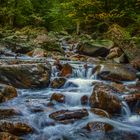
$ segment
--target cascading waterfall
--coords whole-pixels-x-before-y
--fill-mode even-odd
[[[19,110],[22,114],[22,115],[19,120],[23,120],[31,125],[35,128],[37,132],[29,135],[25,136],[25,139],[30,140],[76,140],[74,139],[81,140],[94,140],[92,139],[103,140],[106,134],[102,133],[96,133],[98,132],[93,133],[89,133],[85,132],[82,128],[89,122],[93,121],[106,122],[113,125],[115,128],[115,130],[119,130],[117,134],[115,140],[120,140],[120,131],[140,131],[140,126],[132,126],[131,124],[135,118],[133,118],[133,115],[130,110],[126,102],[122,101],[123,107],[123,112],[122,117],[118,119],[114,118],[109,119],[102,118],[96,115],[89,113],[89,116],[83,120],[80,120],[74,123],[65,125],[57,123],[57,124],[51,119],[49,118],[49,114],[56,111],[65,109],[65,110],[69,109],[70,110],[81,109],[85,107],[89,110],[89,105],[83,107],[81,104],[81,97],[85,95],[88,97],[91,95],[93,88],[95,82],[101,82],[97,78],[97,74],[92,72],[95,67],[95,65],[88,64],[85,70],[84,63],[80,62],[69,62],[73,68],[73,72],[71,76],[67,80],[67,81],[63,87],[59,89],[52,89],[50,88],[34,90],[19,90],[19,96],[13,100],[2,105],[6,106],[10,106]],[[66,99],[65,103],[61,104],[62,103],[55,103],[55,106],[48,106],[50,98],[53,93],[60,93],[65,95]],[[52,77],[58,77],[59,73],[55,66],[52,66]],[[107,139],[109,140],[113,140],[111,136]],[[13,121],[19,119],[19,118],[13,118]],[[119,120],[123,120],[123,123]],[[139,118],[136,119],[140,120]],[[124,123],[127,122],[128,124]]]

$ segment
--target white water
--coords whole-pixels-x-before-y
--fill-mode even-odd
[[[30,135],[24,136],[28,140],[94,140],[103,140],[105,136],[105,133],[89,133],[85,132],[82,128],[89,122],[93,121],[106,122],[114,126],[114,131],[118,133],[115,140],[119,140],[120,138],[121,132],[136,132],[134,133],[140,132],[140,126],[135,124],[139,122],[140,117],[131,114],[131,112],[126,102],[122,102],[123,106],[123,114],[117,118],[105,119],[93,114],[89,113],[89,116],[84,119],[77,121],[74,123],[65,125],[57,123],[54,125],[49,125],[54,121],[49,118],[49,114],[58,110],[66,109],[73,110],[83,108],[89,109],[89,106],[81,106],[81,97],[84,95],[90,96],[92,92],[95,82],[101,82],[97,79],[96,75],[92,74],[92,69],[96,66],[88,65],[88,69],[87,67],[86,74],[82,63],[73,63],[71,64],[74,69],[72,76],[68,79],[63,88],[59,89],[52,89],[48,88],[39,90],[19,90],[19,96],[13,100],[7,102],[3,104],[3,106],[16,108],[18,110],[22,113],[22,116],[13,117],[13,121],[21,120],[22,122],[26,122],[32,126],[36,129],[36,133]],[[60,93],[65,95],[66,99],[65,103],[61,104],[62,103],[56,103],[55,106],[48,106],[49,100],[53,93]],[[57,77],[57,70],[53,66],[52,75],[53,77]],[[42,109],[42,112],[33,112],[34,109]],[[112,140],[112,138],[108,138],[108,140]]]

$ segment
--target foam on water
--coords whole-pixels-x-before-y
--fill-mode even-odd
[[[4,106],[16,108],[16,110],[19,110],[22,114],[23,115],[18,118],[23,121],[24,120],[35,128],[37,132],[30,135],[24,136],[28,140],[47,140],[45,139],[52,140],[64,139],[71,140],[93,140],[93,139],[97,140],[104,139],[105,135],[103,132],[98,134],[99,133],[88,133],[86,132],[82,129],[88,122],[95,121],[108,123],[114,126],[115,130],[124,131],[136,132],[136,131],[140,132],[140,127],[134,124],[140,120],[140,116],[133,116],[126,102],[122,102],[123,106],[123,111],[124,113],[119,118],[113,118],[109,119],[105,118],[101,118],[100,116],[90,113],[89,112],[89,116],[72,124],[69,124],[65,125],[57,123],[54,125],[50,125],[50,124],[55,122],[49,118],[49,114],[56,111],[64,109],[74,110],[77,109],[87,108],[87,110],[89,110],[90,106],[84,106],[84,108],[81,104],[81,97],[84,95],[90,96],[92,92],[94,85],[93,83],[98,82],[100,82],[97,78],[95,74],[92,73],[95,66],[89,65],[88,64],[88,69],[86,71],[83,67],[83,63],[80,63],[74,62],[71,64],[74,69],[72,76],[68,79],[67,80],[66,84],[60,89],[52,89],[50,88],[34,90],[19,90],[18,93],[18,97],[8,102],[3,104]],[[65,95],[66,99],[65,103],[61,104],[62,103],[56,103],[55,106],[48,106],[49,101],[51,96],[54,93],[60,93],[64,95]],[[55,77],[57,76],[58,72],[55,67],[53,67],[52,72],[52,76]],[[35,108],[44,110],[41,112],[34,112],[31,110]],[[115,140],[119,140],[119,138],[117,139]]]

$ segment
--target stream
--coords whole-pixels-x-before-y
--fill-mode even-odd
[[[92,64],[87,63],[87,69],[85,70],[83,66],[84,64],[83,62],[79,62],[69,61],[68,63],[74,68],[71,77],[67,78],[67,81],[63,87],[58,89],[53,89],[49,87],[44,89],[18,89],[18,97],[14,98],[14,99],[7,102],[1,104],[1,107],[6,108],[13,108],[19,111],[21,114],[20,116],[16,116],[6,119],[14,122],[19,121],[27,123],[35,129],[34,133],[22,137],[28,140],[122,140],[120,139],[135,140],[140,139],[140,116],[132,113],[131,112],[129,107],[125,101],[122,102],[123,106],[122,109],[122,113],[120,116],[111,118],[104,118],[90,112],[89,111],[90,108],[89,105],[81,105],[81,97],[85,95],[89,97],[91,95],[95,82],[102,82],[106,83],[108,81],[103,81],[97,78],[96,73],[92,76],[92,69],[96,66]],[[82,109],[85,108],[88,110],[89,114],[87,117],[78,120],[73,123],[65,124],[58,123],[51,119],[49,116],[51,113],[60,110],[71,110]],[[96,131],[89,132],[82,128],[90,121],[106,122],[110,124],[114,127],[113,131],[106,133],[102,131],[94,130]],[[65,97],[65,103],[59,103],[55,102],[53,106],[49,105],[50,100],[52,93],[62,93]],[[58,72],[54,65],[52,68],[52,79],[58,77]],[[131,82],[127,82],[124,84],[131,84]],[[64,61],[62,61],[62,63],[67,63]],[[131,81],[134,82],[136,81]]]

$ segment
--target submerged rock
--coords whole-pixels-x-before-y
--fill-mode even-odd
[[[48,86],[50,80],[51,70],[50,64],[16,64],[18,65],[14,64],[16,65],[0,65],[0,83],[12,85],[17,88],[33,88],[44,87]]]
[[[78,110],[63,110],[57,111],[49,115],[49,117],[61,123],[68,124],[66,123],[71,123],[75,121],[83,118],[87,116],[88,116],[88,111],[85,109],[80,109]]]
[[[23,139],[9,133],[5,132],[0,132],[0,140],[25,140]]]
[[[95,121],[96,122],[89,122],[84,128],[88,130],[89,131],[94,131],[97,132],[95,131],[102,132],[108,132],[112,130],[113,130],[113,126],[109,124],[108,123]]]
[[[121,112],[122,105],[120,100],[118,96],[116,95],[117,91],[115,89],[108,85],[102,84],[96,84],[94,88],[91,96],[90,97],[90,106],[93,108],[97,108],[102,109],[106,111],[112,115],[116,114],[120,114]]]
[[[64,78],[55,78],[55,80],[54,78],[52,82],[51,80],[50,87],[53,88],[61,88],[63,85],[64,87],[64,85],[66,81],[66,79]]]
[[[81,104],[83,105],[87,105],[88,103],[88,97],[89,96],[85,95],[81,97]]]
[[[17,90],[12,86],[4,85],[0,85],[0,103],[3,102],[4,102],[11,99],[15,97],[17,97]]]
[[[16,123],[12,122],[4,121],[0,121],[0,132],[7,132],[18,136],[23,135],[30,133],[34,132],[33,131],[33,128],[31,127],[27,124],[19,122],[14,122]]]
[[[53,93],[50,100],[53,101],[55,101],[60,103],[64,103],[65,101],[65,96],[62,94],[58,93],[54,93],[54,95]]]
[[[131,68],[126,67],[122,65],[117,65],[111,64],[109,65],[105,65],[102,67],[101,68],[99,73],[98,74],[99,77],[104,80],[108,80],[117,82],[122,81],[131,81],[136,79],[136,74],[133,69],[134,68],[129,67]]]

